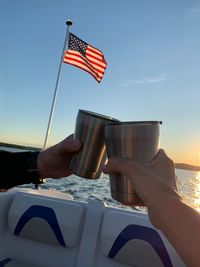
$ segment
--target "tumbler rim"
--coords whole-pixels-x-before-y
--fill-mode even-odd
[[[119,122],[115,121],[117,122],[112,121],[114,122],[109,122],[105,125],[107,126],[111,126],[120,125],[118,126],[123,125],[141,125],[150,124],[148,125],[155,124],[162,124],[162,121],[117,121]]]
[[[105,115],[90,111],[86,110],[79,109],[79,112],[84,114],[89,115],[96,118],[101,119],[107,120],[108,122],[113,123],[111,122],[115,123],[118,123],[119,121],[119,120],[110,116]]]

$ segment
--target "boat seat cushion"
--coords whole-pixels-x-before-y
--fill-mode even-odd
[[[41,266],[30,264],[29,262],[28,264],[17,260],[7,258],[3,260],[0,260],[0,267],[39,267]]]
[[[100,242],[101,250],[102,254],[113,260],[121,263],[126,264],[125,266],[149,267],[149,262],[151,262],[151,266],[158,267],[173,267],[172,263],[165,245],[158,231],[156,231],[153,227],[150,227],[145,217],[143,221],[142,216],[138,215],[124,214],[123,215],[119,212],[115,211],[107,211],[104,215],[101,232]]]
[[[8,220],[9,230],[15,235],[25,238],[41,241],[47,243],[58,245],[65,247],[74,247],[77,245],[77,241],[80,240],[80,236],[84,222],[83,213],[83,208],[82,206],[71,201],[67,202],[65,200],[35,195],[25,194],[17,194],[11,205],[8,216]]]

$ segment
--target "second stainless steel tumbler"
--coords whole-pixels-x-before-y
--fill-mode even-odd
[[[117,157],[126,159],[131,160],[135,160],[141,163],[146,163],[152,161],[158,152],[159,144],[159,124],[162,122],[156,121],[136,121],[134,122],[121,122],[109,124],[106,126],[105,135],[106,145],[108,157]],[[126,205],[143,205],[143,203],[136,193],[134,191],[134,186],[129,178],[120,173],[115,173],[110,176],[110,182],[111,194],[113,198],[121,202]]]

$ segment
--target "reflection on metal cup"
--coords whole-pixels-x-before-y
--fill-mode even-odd
[[[79,110],[76,120],[76,124],[75,128],[74,139],[79,139],[82,143],[82,149],[72,155],[69,165],[69,169],[75,174],[82,177],[90,179],[95,179],[100,178],[102,172],[102,168],[105,163],[107,159],[105,144],[105,123],[118,122],[118,120],[113,118],[92,112],[84,110]]]
[[[131,160],[135,160],[142,163],[146,163],[152,161],[158,152],[159,144],[159,125],[163,122],[157,121],[138,121],[134,122],[122,122],[107,124],[105,131],[105,138],[106,146],[108,157],[118,157]],[[114,199],[119,201],[126,205],[142,206],[145,204],[134,191],[134,187],[130,180],[125,176],[119,173],[114,174],[110,175],[110,180],[111,194]]]

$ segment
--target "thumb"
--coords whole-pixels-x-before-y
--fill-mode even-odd
[[[58,148],[59,152],[64,153],[76,152],[77,151],[81,149],[81,141],[74,139],[73,140],[73,135],[71,135],[65,139],[60,143]]]
[[[116,173],[114,172],[119,172],[125,174],[128,178],[131,174],[131,176],[137,171],[144,171],[144,169],[140,164],[135,161],[132,161],[120,158],[110,157],[107,163],[103,168],[103,172],[107,174]]]
[[[127,159],[115,158],[113,157],[109,159],[107,165],[106,164],[103,168],[103,172],[106,174],[118,173],[118,172],[123,174],[127,177],[134,183],[138,183],[138,180],[140,184],[147,183],[149,183],[149,179],[154,175],[151,171],[139,163],[135,161],[125,160]]]

